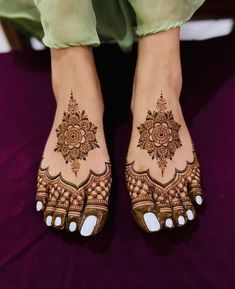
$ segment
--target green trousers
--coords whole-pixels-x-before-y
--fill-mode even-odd
[[[178,27],[190,19],[195,11],[202,5],[205,0],[16,0],[0,0],[0,17],[11,19],[23,29],[33,35],[41,39],[45,45],[51,48],[62,48],[72,46],[86,45],[97,46],[101,43],[109,43],[116,42],[124,51],[128,51],[137,37],[168,30],[168,29]]]

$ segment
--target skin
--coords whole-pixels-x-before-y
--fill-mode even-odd
[[[133,115],[133,123],[132,134],[127,157],[127,163],[134,162],[133,169],[138,172],[149,171],[150,176],[163,185],[169,182],[174,183],[174,177],[176,170],[185,170],[187,167],[187,162],[193,162],[194,158],[193,147],[191,139],[180,106],[179,99],[182,86],[182,77],[180,55],[180,42],[179,38],[180,30],[178,27],[167,31],[139,38],[138,45],[138,57],[134,80],[131,107]],[[162,91],[167,107],[167,111],[172,111],[175,121],[180,124],[179,136],[182,144],[182,146],[176,150],[172,160],[167,160],[167,166],[164,171],[163,176],[155,158],[155,161],[150,157],[147,151],[138,147],[138,141],[140,137],[138,126],[145,122],[148,110],[152,111],[156,111],[156,104],[161,94]],[[143,215],[147,212],[154,212],[154,217],[156,216],[161,225],[168,217],[173,220],[175,226],[180,226],[186,224],[187,219],[192,219],[191,215],[195,216],[195,209],[191,203],[191,212],[189,212],[189,218],[187,218],[186,210],[181,203],[182,209],[174,215],[172,212],[167,216],[160,217],[158,212],[159,208],[154,200],[154,211],[150,205],[138,208],[138,213],[135,209],[133,214],[139,226],[146,231],[152,231],[145,227]],[[197,193],[201,196],[200,183]],[[165,194],[169,197],[169,192],[165,189]],[[188,197],[190,193],[189,189],[186,194]],[[195,201],[195,195],[190,201]],[[155,221],[150,217],[150,223]],[[178,219],[181,215],[183,218]],[[161,226],[155,225],[156,228]]]
[[[163,32],[139,38],[138,43],[138,56],[133,88],[131,107],[133,115],[133,128],[127,158],[127,163],[134,163],[133,168],[136,172],[149,171],[150,176],[162,184],[169,182],[174,182],[173,178],[176,170],[187,170],[187,163],[195,160],[191,139],[182,114],[179,99],[182,83],[182,79],[179,46],[179,28]],[[64,180],[79,190],[81,186],[88,177],[91,170],[101,176],[107,169],[106,163],[110,163],[106,146],[103,129],[103,116],[104,108],[101,91],[91,47],[81,46],[62,49],[51,49],[52,81],[57,107],[53,126],[44,150],[41,168],[48,168],[48,175],[53,176],[61,174]],[[77,176],[72,172],[70,165],[66,164],[61,154],[54,151],[57,141],[56,129],[63,119],[63,113],[67,110],[71,88],[80,110],[85,110],[89,119],[97,128],[96,136],[99,147],[89,152],[86,160],[80,162],[81,167]],[[145,121],[148,110],[156,111],[156,103],[162,90],[167,104],[167,109],[172,111],[175,121],[180,124],[179,134],[182,144],[175,153],[173,159],[169,160],[163,176],[161,171],[155,160],[151,158],[145,150],[141,150],[138,146],[139,134],[137,127]],[[187,220],[185,207],[174,216],[170,214],[161,219],[159,216],[155,201],[152,199],[152,203],[138,209],[133,212],[134,217],[141,228],[148,232],[158,231],[168,217],[168,224],[173,219],[175,225],[180,226],[185,224]],[[76,220],[76,225],[72,231],[77,231],[86,236],[95,234],[101,230],[107,215],[107,211],[97,209],[90,206],[86,209],[86,196],[83,191],[79,191],[79,198],[81,205],[79,215]],[[62,223],[57,221],[53,213],[49,212],[51,217],[48,222],[48,200],[52,199],[52,193],[49,188],[45,199],[38,195],[36,199],[45,202],[41,205],[37,203],[37,209],[44,212],[45,223],[58,229],[69,228],[68,218],[66,217],[68,206],[62,216]],[[194,202],[197,194],[201,195],[199,185],[193,193]],[[190,207],[194,218],[195,210],[190,202]],[[44,185],[49,187],[49,179]],[[183,217],[183,223],[179,220],[178,217]],[[187,191],[186,198],[191,193]],[[106,205],[108,201],[108,194],[107,192]],[[52,206],[56,207],[57,200]],[[67,197],[69,202],[71,193]],[[97,216],[97,223],[93,216]],[[165,194],[170,193],[166,190]]]
[[[107,192],[105,192],[105,206],[98,208],[94,208],[97,204],[87,206],[89,202],[88,193],[88,186],[81,187],[84,183],[89,183],[89,176],[91,171],[100,176],[107,171],[107,163],[109,163],[109,158],[105,141],[103,127],[103,113],[104,109],[99,80],[97,74],[91,47],[80,46],[82,47],[72,47],[64,49],[51,49],[52,83],[57,106],[54,122],[44,150],[43,157],[40,167],[44,169],[48,167],[47,173],[52,178],[60,173],[63,179],[58,178],[58,184],[63,187],[68,183],[71,187],[67,186],[68,192],[63,198],[62,193],[54,199],[54,193],[50,186],[50,180],[46,179],[45,182],[48,190],[48,194],[43,200],[39,192],[35,198],[44,204],[36,203],[37,210],[44,211],[44,220],[46,224],[55,228],[60,229],[69,228],[70,222],[75,221],[72,227],[74,231],[78,231],[87,236],[99,232],[104,224],[107,214],[107,205],[110,188],[110,182],[107,182]],[[68,106],[72,89],[74,99],[78,102],[78,108],[80,112],[84,110],[90,122],[97,127],[96,138],[98,146],[88,152],[88,155],[85,160],[79,160],[80,168],[76,176],[71,167],[71,163],[66,163],[61,153],[54,150],[58,141],[57,137],[56,130],[62,121],[64,112],[68,112]],[[79,205],[76,209],[76,216],[75,220],[67,215],[69,208],[73,202]],[[66,205],[64,210],[60,210],[53,211],[56,207],[60,206],[61,202]],[[94,215],[98,221],[94,221],[94,218],[87,218]],[[110,172],[107,178],[111,179]],[[98,183],[103,181],[99,178]],[[86,228],[83,227],[84,223]]]

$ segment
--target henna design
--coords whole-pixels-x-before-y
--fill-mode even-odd
[[[173,160],[172,159],[177,148],[183,146],[179,137],[179,132],[181,125],[175,121],[172,111],[167,111],[166,101],[163,97],[162,91],[161,95],[157,102],[156,108],[157,110],[152,112],[149,110],[147,114],[145,122],[139,125],[137,128],[140,134],[140,137],[137,146],[142,149],[145,149],[152,158],[157,160],[157,163],[161,170],[163,176],[165,168],[167,167],[167,159]]]
[[[111,163],[106,163],[105,171],[101,174],[97,174],[91,170],[88,177],[81,185],[77,186],[74,184],[67,181],[63,178],[61,173],[55,176],[51,176],[49,173],[48,168],[40,168],[38,174],[37,190],[36,199],[41,201],[43,197],[48,197],[48,201],[46,205],[46,210],[51,211],[58,210],[58,207],[60,212],[65,214],[68,208],[69,208],[68,216],[74,216],[79,217],[83,208],[85,199],[86,199],[86,208],[90,208],[98,210],[108,211],[108,203],[112,180],[111,171]],[[47,202],[45,198],[44,203]]]
[[[141,172],[137,172],[134,168],[134,160],[132,163],[126,164],[126,180],[127,186],[132,203],[132,208],[133,210],[144,205],[156,205],[160,211],[166,213],[171,211],[171,206],[173,210],[183,210],[182,203],[186,208],[191,206],[190,194],[194,198],[197,196],[201,196],[202,194],[201,186],[200,181],[200,169],[198,161],[194,151],[194,160],[191,162],[187,162],[186,166],[184,170],[179,170],[175,169],[175,174],[173,178],[168,182],[164,184],[159,182],[151,176],[148,170]]]
[[[97,127],[93,123],[89,121],[88,117],[85,113],[85,111],[79,111],[78,103],[73,97],[72,91],[68,106],[68,112],[64,112],[63,118],[61,123],[56,130],[57,136],[57,144],[54,150],[61,153],[66,163],[70,162],[72,171],[74,172],[76,176],[80,168],[80,164],[79,160],[86,160],[89,152],[94,149],[99,147],[96,137]]]

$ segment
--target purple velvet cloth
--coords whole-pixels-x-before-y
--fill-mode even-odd
[[[200,159],[205,196],[205,204],[199,211],[197,219],[182,229],[162,232],[152,235],[142,232],[137,226],[131,216],[130,203],[124,180],[124,163],[128,145],[131,122],[128,107],[130,101],[131,85],[136,53],[135,49],[131,54],[124,54],[114,46],[106,46],[95,49],[97,63],[102,83],[107,110],[106,115],[106,133],[113,165],[114,181],[108,221],[102,233],[93,238],[83,238],[76,234],[53,230],[45,225],[40,214],[36,212],[34,199],[37,171],[44,146],[52,124],[55,107],[50,81],[49,53],[26,51],[0,55],[0,289],[105,289],[170,289],[230,289],[235,288],[235,272],[234,268],[235,256],[235,227],[234,223],[235,197],[234,175],[235,171],[235,118],[234,114],[235,102],[235,35],[202,42],[188,42],[182,44],[182,57],[184,76],[184,84],[182,104]]]

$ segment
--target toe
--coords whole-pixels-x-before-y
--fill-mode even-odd
[[[203,201],[203,192],[201,186],[201,181],[199,164],[197,163],[195,168],[193,169],[191,174],[188,178],[188,183],[189,195],[191,199],[191,201],[197,204],[198,205],[202,205]]]
[[[189,208],[186,212],[187,218],[190,222],[191,221],[195,218],[195,213],[190,209]]]
[[[48,189],[47,184],[40,172],[40,169],[39,172],[37,181],[37,185],[36,200],[36,210],[39,211],[43,211],[45,208],[47,202],[48,196]]]
[[[192,220],[195,218],[195,209],[190,199],[187,186],[185,184],[181,183],[178,186],[178,194],[180,198],[182,204],[186,212],[187,219],[191,221]]]
[[[170,229],[174,227],[174,225],[173,221],[171,217],[167,217],[165,220],[165,227]]]
[[[172,209],[173,215],[173,220],[176,226],[183,226],[186,224],[187,220],[187,215],[183,205],[181,201],[178,188],[174,188],[176,189],[171,189],[169,192],[169,197]]]
[[[193,202],[197,204],[198,205],[202,205],[203,201],[203,193],[201,187],[200,181],[198,180],[193,179],[189,184],[189,195],[192,201]]]
[[[80,234],[83,236],[88,236],[95,235],[102,230],[107,218],[108,212],[107,208],[89,207],[86,206],[86,207],[82,215],[80,224],[79,225]]]
[[[146,179],[137,175],[131,170],[128,165],[126,168],[126,178],[127,186],[131,200],[132,204],[132,215],[137,224],[143,231],[148,232],[156,232],[160,230],[162,226],[161,222],[159,219],[158,212],[155,205],[153,198],[153,194],[152,193],[154,189],[150,186]]]
[[[163,190],[165,189],[158,189],[156,188],[154,192],[154,201],[155,199],[156,208],[161,225],[168,229],[170,229],[174,227],[173,219],[172,210],[169,199],[169,197],[165,191]]]
[[[140,228],[146,232],[156,232],[160,230],[161,228],[161,223],[158,217],[158,214],[155,205],[152,201],[147,201],[145,202],[141,201],[143,202],[138,202],[133,205],[132,209],[132,213],[133,217]]]
[[[57,186],[56,184],[54,185],[50,185],[49,188],[49,194],[48,201],[46,205],[46,207],[44,213],[44,220],[47,225],[48,226],[52,226],[53,222],[52,223],[53,219],[54,212],[56,208],[58,201],[60,192],[57,190]]]
[[[85,218],[80,230],[80,234],[83,236],[88,236],[92,235],[92,234],[97,223],[98,219],[96,215],[89,215],[86,217]]]
[[[152,212],[148,212],[143,215],[144,219],[144,221],[147,227],[150,232],[155,232],[160,230],[161,228],[161,226],[159,220],[157,218],[156,214],[155,214]]]
[[[59,187],[56,189],[61,190],[60,195],[56,208],[53,215],[52,226],[58,229],[63,229],[65,225],[66,218],[68,209],[69,208],[71,191],[67,189],[60,189]]]
[[[111,187],[112,180],[111,175],[111,168],[107,167],[105,174],[100,176],[96,175],[92,177],[88,183],[84,188],[86,198],[86,202],[84,210],[81,217],[81,223],[79,224],[79,228],[81,235],[86,236],[95,235],[101,231],[106,221],[108,213],[108,206],[109,198]]]
[[[68,209],[68,212],[66,220],[66,228],[69,232],[73,232],[77,231],[81,222],[81,216],[84,205],[84,192],[83,190],[73,191],[70,197],[70,205]]]
[[[173,207],[173,218],[175,225],[180,227],[185,225],[187,221],[187,215],[182,205],[178,205]]]

